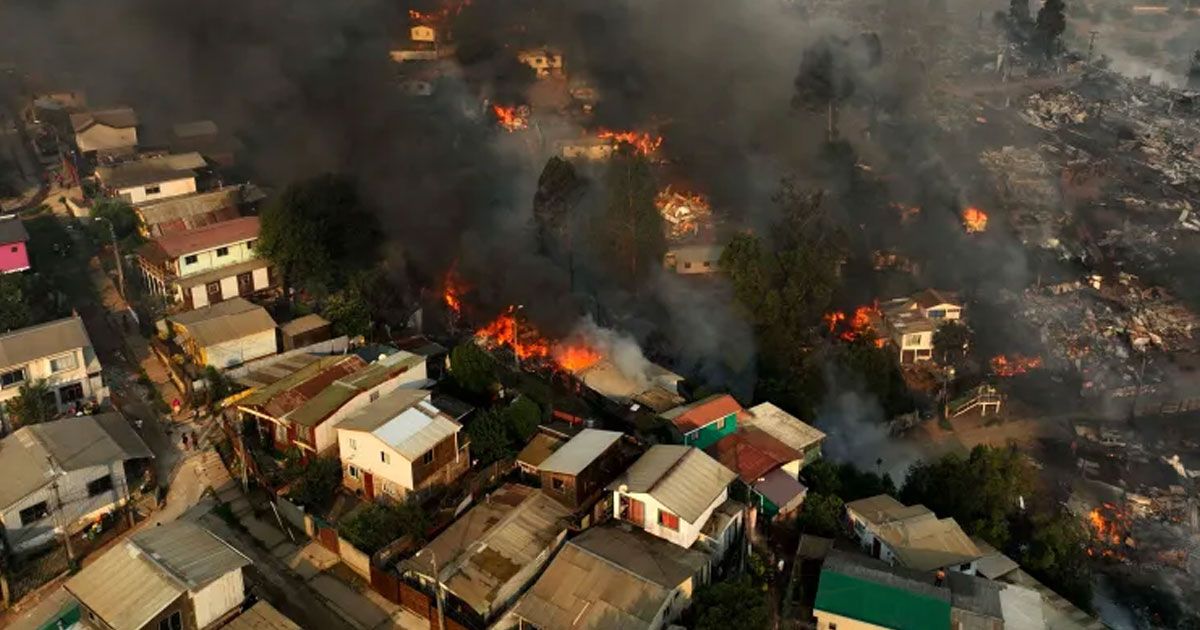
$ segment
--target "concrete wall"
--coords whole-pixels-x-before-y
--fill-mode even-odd
[[[338,430],[338,444],[339,456],[342,461],[345,485],[352,490],[362,487],[365,473],[370,473],[374,478],[374,487],[377,494],[381,492],[383,481],[388,481],[406,490],[412,490],[414,486],[412,470],[412,463],[402,457],[389,446],[368,432]],[[357,477],[351,477],[349,469],[355,466]],[[380,453],[386,453],[389,461],[385,463],[381,457]]]
[[[346,565],[363,577],[370,581],[370,557],[365,553],[355,547],[347,540],[339,536],[339,554]]]
[[[195,176],[188,176],[143,186],[135,186],[117,189],[118,195],[124,198],[132,204],[136,204],[193,193],[197,191]]]
[[[197,627],[204,628],[236,608],[246,599],[242,570],[238,569],[230,572],[196,592],[192,598]]]
[[[620,496],[626,496],[642,502],[645,506],[644,521],[643,527],[646,532],[667,540],[682,547],[689,548],[697,539],[703,526],[716,508],[728,499],[728,491],[724,489],[695,522],[689,522],[680,516],[678,532],[659,525],[659,511],[666,511],[671,513],[649,494],[641,493],[628,493],[614,492],[613,503],[613,514],[614,518],[620,519]]]
[[[58,479],[58,494],[49,484],[7,507],[0,514],[0,522],[4,527],[6,540],[18,551],[28,551],[48,542],[66,526],[68,531],[75,532],[89,525],[94,519],[124,503],[128,493],[123,462],[114,462],[109,465],[95,466],[69,472]],[[21,510],[35,505],[44,501],[49,509],[49,515],[33,523],[23,523],[19,516]],[[88,497],[87,484],[106,475],[111,475],[113,489],[92,497]]]

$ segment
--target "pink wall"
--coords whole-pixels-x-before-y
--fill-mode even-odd
[[[0,244],[0,273],[6,273],[24,270],[30,267],[25,242],[10,243]]]

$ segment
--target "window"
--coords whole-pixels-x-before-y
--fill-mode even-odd
[[[182,619],[180,611],[175,611],[170,616],[159,621],[158,626],[159,630],[182,630]]]
[[[216,257],[224,257],[228,255],[229,251],[228,247],[220,247],[216,249]]]
[[[144,187],[144,194],[148,196],[153,195],[160,194],[162,188],[158,185]]]
[[[74,383],[62,387],[58,389],[58,395],[62,405],[66,405],[80,400],[84,398],[84,393],[82,383]]]
[[[565,489],[565,482],[563,479],[555,477],[556,478],[552,478],[552,482],[551,484],[554,491],[563,492]]]
[[[113,488],[113,484],[111,475],[104,475],[106,476],[93,480],[87,484],[88,497],[94,497],[103,493],[110,492]]]
[[[905,336],[905,344],[911,346],[921,345],[922,341],[923,335],[919,334],[913,334]]]
[[[971,567],[971,563],[965,563],[960,565],[960,571],[965,572],[970,571]]]
[[[358,470],[355,466],[351,465],[348,468],[348,473],[351,478],[358,479]]]
[[[19,251],[19,247],[17,246],[13,246],[10,248],[10,252],[12,253],[16,253]]]
[[[256,240],[251,240],[246,243],[246,247],[249,249],[253,250],[256,244]]]
[[[189,255],[184,257],[184,264],[187,265],[196,264],[198,261],[198,255]]]
[[[349,446],[351,450],[356,450],[357,448],[357,444],[355,439],[351,437],[348,441]]]
[[[941,309],[937,309],[928,311],[928,317],[932,319],[941,319],[946,317],[946,311]]]
[[[23,367],[9,372],[0,373],[0,388],[7,388],[17,386],[24,382],[26,377],[25,370]]]
[[[435,450],[431,449],[422,455],[422,464],[428,465],[434,463],[434,451]]]
[[[692,263],[690,262],[685,262],[684,264],[684,268],[687,269],[691,269],[692,265]]]
[[[44,501],[21,510],[19,514],[20,523],[25,526],[39,521],[45,518],[49,515],[48,504]]]
[[[829,630],[837,630],[837,624],[835,623],[830,623],[828,626]]]
[[[711,268],[712,264],[712,262],[710,261],[705,261],[704,260],[703,265],[705,268]]]
[[[720,418],[717,422],[717,426],[718,430],[724,430],[727,428],[729,421],[732,419],[732,415]]]
[[[665,511],[659,510],[659,524],[666,528],[677,532],[679,528],[679,520],[678,516]]]
[[[64,371],[76,369],[77,365],[76,357],[74,353],[68,354],[53,358],[50,361],[50,368],[52,373],[56,373]]]
[[[382,462],[386,464],[390,463],[390,456],[387,452],[381,451],[380,454],[381,458],[381,462]]]
[[[206,291],[210,302],[214,303],[221,301],[222,292],[219,280],[218,282],[211,282],[206,284]]]

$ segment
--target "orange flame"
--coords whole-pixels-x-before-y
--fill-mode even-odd
[[[859,306],[849,318],[845,312],[837,311],[824,315],[823,319],[828,328],[830,334],[836,334],[843,341],[852,342],[870,333],[874,333],[874,321],[882,315],[877,304]],[[875,346],[881,348],[886,345],[886,339],[876,337],[873,342]]]
[[[969,233],[976,233],[986,231],[989,217],[981,209],[974,207],[969,207],[962,211],[962,219],[965,230]]]
[[[684,192],[674,190],[669,186],[657,193],[655,201],[656,207],[666,222],[670,238],[681,239],[698,235],[701,231],[703,226],[707,226],[711,220],[711,207],[705,196],[698,193]]]
[[[580,372],[598,363],[603,357],[599,352],[585,345],[567,345],[565,346],[557,346],[554,351],[554,359],[560,367],[570,372]]]
[[[517,107],[513,106],[506,107],[504,106],[493,104],[492,110],[500,126],[509,132],[513,132],[528,127],[528,122],[525,116],[521,115]]]
[[[447,307],[456,315],[461,315],[462,301],[462,297],[468,288],[458,275],[453,265],[446,274],[443,287],[442,298]]]
[[[663,141],[662,136],[655,136],[645,132],[627,131],[614,131],[602,128],[597,134],[598,138],[611,141],[617,144],[626,144],[634,148],[639,154],[647,156],[652,154],[659,149]]]
[[[1003,355],[998,355],[990,359],[990,367],[995,375],[1001,377],[1010,377],[1026,373],[1034,369],[1042,367],[1044,361],[1039,357],[1029,357],[1021,355],[1012,355],[1011,357]]]
[[[552,359],[559,368],[572,372],[578,372],[588,368],[604,358],[601,353],[582,342],[558,342],[552,343],[546,339],[530,323],[518,322],[515,308],[511,307],[489,324],[477,331],[475,335],[478,342],[491,347],[509,347],[521,361]]]

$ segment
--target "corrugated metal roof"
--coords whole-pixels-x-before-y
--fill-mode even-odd
[[[186,221],[191,218],[216,212],[228,208],[236,207],[241,199],[241,189],[235,185],[211,191],[200,192],[166,199],[143,202],[134,206],[151,233],[155,233],[155,227],[163,223],[180,220]]]
[[[516,460],[520,463],[533,467],[537,467],[566,442],[562,439],[539,431],[519,453]]]
[[[643,629],[651,625],[672,596],[674,589],[701,570],[708,558],[702,553],[682,548],[639,531],[628,531],[615,527],[593,527],[566,544],[532,588],[518,602],[513,611],[520,617],[545,630],[574,629]]]
[[[189,153],[162,155],[97,167],[94,172],[105,186],[121,189],[163,182],[195,176],[195,171],[207,165],[202,156],[194,151]]]
[[[673,445],[654,445],[620,477],[610,485],[610,489],[619,489],[624,485],[627,492],[649,494],[662,504],[688,522],[695,522],[738,475],[725,467],[708,455],[692,447]]]
[[[430,391],[399,388],[371,403],[339,424],[337,429],[370,433],[393,449],[406,460],[412,462],[441,442],[459,432],[462,426],[432,405]]]
[[[281,332],[287,336],[292,336],[318,329],[331,323],[329,321],[317,314],[313,313],[290,321],[280,325]]]
[[[79,133],[95,124],[99,124],[116,128],[123,128],[134,127],[138,125],[138,118],[135,110],[129,107],[117,107],[70,114],[69,118],[74,130]]]
[[[787,512],[799,508],[807,493],[807,489],[783,469],[775,469],[764,476],[761,481],[753,484],[754,490],[778,506],[781,512]]]
[[[169,233],[153,239],[152,244],[158,248],[169,258],[177,258],[184,255],[213,249],[257,238],[260,231],[260,222],[258,217],[252,216],[233,219],[190,230]]]
[[[165,570],[189,589],[194,592],[229,573],[251,564],[249,559],[206,529],[191,521],[177,520],[168,524],[144,530],[132,536],[128,542],[139,549],[159,567]]]
[[[732,414],[738,414],[743,411],[741,405],[731,396],[727,394],[716,394],[695,402],[672,409],[662,414],[662,417],[670,421],[684,433],[692,432]]]
[[[544,471],[572,475],[577,475],[600,456],[623,436],[621,432],[607,431],[587,428],[569,440],[540,464],[539,469]]]
[[[185,312],[168,319],[184,327],[200,347],[209,347],[275,329],[276,324],[268,312],[262,307],[239,297],[226,301]]]
[[[36,359],[52,356],[92,345],[81,319],[77,317],[69,317],[63,319],[28,327],[0,335],[0,369],[21,365]]]
[[[0,508],[10,505],[49,483],[58,471],[69,471],[133,459],[154,457],[152,453],[122,415],[114,412],[95,416],[84,416],[48,422],[21,428],[0,440]]]
[[[260,600],[249,609],[236,617],[222,628],[225,630],[301,630],[301,627],[286,617],[265,600]]]
[[[901,565],[914,569],[932,570],[977,559],[983,555],[953,518],[939,519],[934,513],[923,505],[905,506],[889,495],[878,495],[848,503],[845,507],[863,517],[871,526],[875,533],[891,547]]]
[[[824,440],[825,434],[814,427],[804,422],[769,402],[765,402],[751,408],[745,416],[739,418],[739,422],[757,428],[766,432],[776,439],[797,450],[802,451],[811,446]]]
[[[708,448],[707,452],[712,455],[724,466],[736,472],[744,482],[753,483],[768,473],[786,464],[803,458],[802,454],[765,432],[753,427],[739,427],[735,433],[726,436]]]
[[[112,627],[120,630],[141,628],[175,600],[188,591],[195,592],[226,574],[251,564],[250,560],[198,524],[184,520],[177,520],[135,534],[123,544],[111,549],[66,583],[67,590]]]
[[[254,369],[233,379],[246,387],[259,388],[268,386],[320,360],[321,356],[305,353],[298,353],[290,355],[275,357],[255,363]]]
[[[287,405],[270,405],[271,409],[268,413],[278,411],[281,416],[297,406],[309,397],[317,393],[329,383],[349,371],[363,367],[366,363],[354,355],[335,355],[322,357],[301,367],[243,399],[242,406],[261,406],[266,407],[278,396],[290,399]],[[298,398],[285,395],[308,383],[312,383],[314,391],[303,390],[305,395]],[[330,371],[337,368],[336,375]]]
[[[493,613],[498,591],[547,550],[553,547],[568,527],[569,510],[540,491],[508,483],[491,497],[492,504],[478,504],[430,544],[442,564],[440,578],[448,589],[486,618]],[[415,558],[407,567],[428,577],[432,577],[431,567]],[[498,516],[495,505],[506,505],[517,503]],[[472,515],[478,510],[481,515]]]

